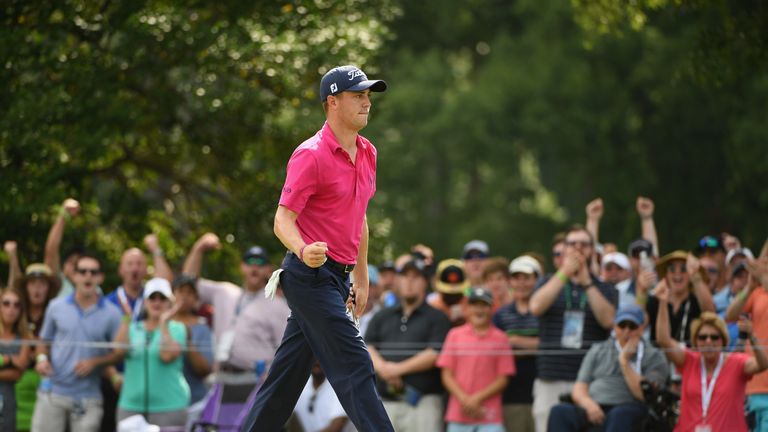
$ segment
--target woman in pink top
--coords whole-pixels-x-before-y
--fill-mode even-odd
[[[754,357],[741,353],[727,353],[722,351],[728,344],[728,333],[725,323],[713,312],[705,312],[691,324],[691,344],[693,350],[681,347],[670,335],[668,310],[666,306],[669,299],[669,288],[663,279],[657,286],[654,293],[660,304],[656,324],[657,343],[664,349],[668,358],[681,372],[682,382],[680,416],[675,431],[680,432],[747,432],[747,426],[744,414],[745,391],[746,383],[753,375],[768,368],[768,358],[751,333],[751,326],[747,326],[752,344],[755,348]]]

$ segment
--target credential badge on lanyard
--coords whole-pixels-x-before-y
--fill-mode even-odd
[[[583,334],[585,318],[586,297],[586,293],[581,292],[579,298],[579,309],[572,309],[572,300],[573,292],[570,281],[568,282],[565,290],[566,310],[563,316],[563,326],[561,340],[561,344],[562,348],[579,349],[583,346]]]
[[[706,374],[706,368],[704,359],[701,356],[701,393],[702,415],[702,422],[695,427],[695,432],[712,432],[712,428],[707,422],[707,415],[711,402],[716,382],[721,371],[724,361],[724,357],[723,353],[720,353],[717,365],[713,372],[712,378],[707,386]]]

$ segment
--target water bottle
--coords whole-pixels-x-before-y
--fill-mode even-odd
[[[655,273],[655,266],[653,261],[648,255],[647,251],[640,251],[640,267],[642,270]],[[651,289],[655,286],[658,281],[658,276],[652,282]]]
[[[39,384],[39,390],[44,393],[48,393],[50,392],[52,387],[51,380],[49,377],[42,377],[42,378]]]
[[[257,380],[258,382],[264,373],[266,368],[266,362],[263,360],[258,360],[255,362],[254,369]]]

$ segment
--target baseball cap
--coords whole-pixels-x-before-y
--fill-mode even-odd
[[[618,324],[624,321],[630,321],[638,325],[642,325],[644,321],[644,314],[642,309],[638,305],[634,304],[627,304],[619,308],[616,313],[614,323]]]
[[[429,275],[425,264],[423,260],[411,259],[403,264],[396,272],[400,274],[405,274],[407,271],[412,270],[417,272],[426,279],[429,279]]]
[[[644,250],[649,256],[653,256],[653,244],[649,241],[643,238],[640,238],[633,241],[629,244],[628,251],[628,255],[634,257],[638,256]]]
[[[540,276],[542,272],[541,267],[539,263],[535,258],[525,255],[523,255],[514,259],[510,264],[509,269],[510,274],[520,273],[529,274],[534,274]]]
[[[482,302],[488,305],[493,305],[493,297],[491,292],[483,288],[475,288],[470,291],[468,301],[469,303]]]
[[[388,261],[385,261],[381,264],[378,267],[379,272],[392,271],[396,271],[395,263],[390,260],[386,260]]]
[[[735,249],[731,249],[726,256],[726,264],[730,264],[733,259],[737,256],[744,256],[750,260],[754,260],[754,256],[752,252],[749,248],[737,248]]]
[[[737,264],[734,267],[731,272],[731,277],[732,277],[736,276],[739,272],[743,271],[747,271],[747,267],[745,262],[742,261]]]
[[[440,262],[437,269],[437,279],[435,287],[438,292],[449,294],[458,294],[463,293],[466,289],[470,287],[470,282],[465,278],[464,265],[462,261],[455,259],[447,259]]]
[[[631,266],[628,258],[625,254],[618,252],[613,252],[605,255],[602,259],[602,266],[604,269],[607,265],[612,263],[616,265],[625,270],[630,270]]]
[[[161,294],[169,300],[173,301],[176,299],[172,293],[171,284],[165,279],[156,277],[151,279],[145,284],[144,289],[144,293],[143,297],[146,301],[152,294],[157,293]]]
[[[175,289],[179,288],[183,286],[190,286],[196,290],[197,288],[197,278],[193,275],[182,273],[175,277],[172,282],[172,288]]]
[[[712,249],[716,249],[725,252],[725,249],[721,241],[718,237],[708,235],[701,238],[698,243],[695,249],[696,255],[698,255],[706,250]]]
[[[324,103],[328,96],[335,95],[345,91],[362,91],[368,89],[373,92],[384,92],[387,88],[386,82],[382,80],[369,80],[364,72],[355,66],[351,65],[346,65],[333,68],[322,77],[320,87],[320,101]]]
[[[264,265],[269,263],[269,258],[265,249],[260,246],[253,246],[246,250],[243,256],[243,262],[249,265]]]
[[[479,240],[472,240],[464,245],[463,250],[462,259],[483,258],[487,258],[489,255],[489,249],[488,245],[485,241]]]

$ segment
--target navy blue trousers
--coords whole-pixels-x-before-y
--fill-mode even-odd
[[[630,403],[608,406],[601,406],[606,415],[602,427],[589,424],[585,410],[577,405],[566,403],[553,406],[550,412],[547,428],[548,432],[575,432],[587,430],[597,430],[607,432],[630,432],[636,429],[648,413],[648,408],[640,403]]]
[[[290,252],[282,263],[281,286],[292,312],[283,337],[265,381],[241,430],[245,432],[277,432],[281,430],[289,418],[309,377],[313,360],[317,359],[350,419],[359,432],[382,432],[393,431],[393,427],[387,415],[375,386],[375,376],[370,356],[357,329],[346,314],[346,300],[349,294],[349,276],[332,270],[326,265],[314,269],[307,266]]]

